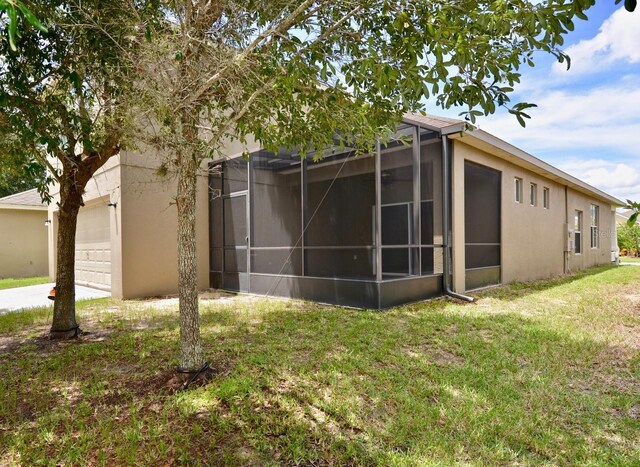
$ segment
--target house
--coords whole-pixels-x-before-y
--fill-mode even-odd
[[[633,211],[629,209],[625,210],[619,211],[616,212],[616,224],[619,225],[623,225],[627,223],[630,217],[633,213]],[[635,223],[640,224],[640,220]]]
[[[36,189],[32,189],[24,192],[0,198],[0,278],[16,278],[40,276],[46,276],[48,272],[47,208]]]
[[[350,149],[329,148],[322,161],[313,162],[312,154],[302,161],[295,151],[280,150],[277,154],[268,153],[255,144],[229,146],[225,159],[206,163],[199,178],[197,213],[198,284],[202,289],[213,287],[232,291],[310,299],[330,303],[378,309],[440,295],[447,291],[460,294],[483,287],[568,274],[579,269],[614,262],[616,253],[615,210],[622,202],[484,131],[468,131],[465,122],[448,118],[408,114],[394,138],[371,154],[357,156]],[[86,192],[78,220],[76,262],[77,282],[110,290],[113,296],[129,298],[175,293],[177,280],[175,181],[157,179],[158,156],[123,152],[98,172]],[[53,202],[49,212],[51,252],[55,251],[56,211]],[[248,161],[240,157],[245,149],[251,153]],[[55,270],[51,254],[50,275]]]

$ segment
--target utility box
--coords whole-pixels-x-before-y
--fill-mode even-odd
[[[565,252],[570,252],[574,251],[575,246],[574,243],[574,238],[573,231],[568,223],[564,223],[563,226],[565,234]]]

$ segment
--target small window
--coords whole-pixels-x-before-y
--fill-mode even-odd
[[[599,248],[599,206],[595,205],[591,205],[591,225],[590,229],[591,243],[591,248]]]
[[[534,183],[530,183],[530,205],[532,206],[536,206],[537,204],[537,185]]]
[[[543,190],[543,206],[545,209],[549,209],[550,197],[550,190],[548,187],[544,187]]]
[[[582,211],[577,210],[575,211],[574,228],[574,251],[576,254],[580,254],[582,249],[581,235],[582,233]]]
[[[523,180],[520,178],[516,177],[515,180],[515,199],[516,203],[522,203],[523,201]]]

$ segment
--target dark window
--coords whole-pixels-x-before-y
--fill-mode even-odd
[[[582,250],[582,233],[583,215],[582,211],[576,210],[574,218],[574,251],[576,254],[580,254]]]
[[[548,187],[544,187],[543,190],[543,206],[545,209],[549,209],[550,205],[550,190]]]
[[[470,162],[465,162],[465,245],[466,269],[500,266],[500,246],[501,236],[500,232],[501,220],[501,173],[493,169]]]
[[[514,185],[515,191],[515,201],[518,203],[522,203],[523,199],[523,180],[517,177],[513,180],[515,181]]]
[[[533,183],[530,183],[530,192],[529,196],[530,200],[530,205],[533,206],[537,206],[537,184]]]
[[[591,248],[599,248],[599,206],[595,205],[590,205],[590,211],[591,227],[590,225]]]

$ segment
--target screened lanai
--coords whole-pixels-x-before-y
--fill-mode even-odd
[[[441,293],[443,266],[442,203],[442,143],[436,132],[403,123],[389,143],[381,145],[374,154],[357,155],[348,149],[330,151],[317,163],[309,153],[304,160],[294,151],[281,150],[276,155],[262,150],[252,153],[248,159],[236,158],[212,164],[210,174],[210,281],[212,287],[233,291],[298,298],[357,307],[378,309],[431,297]]]

